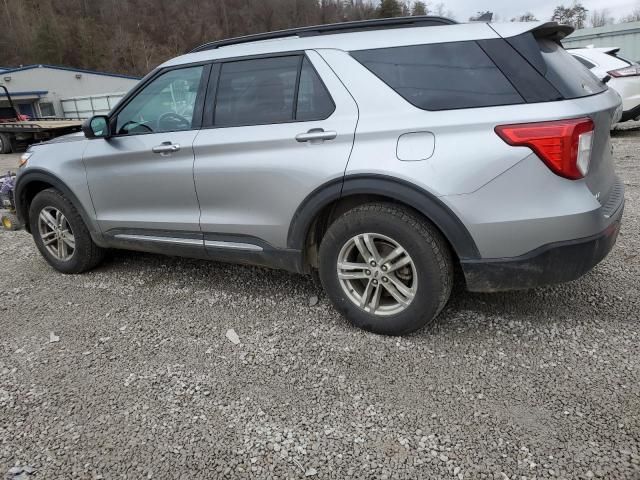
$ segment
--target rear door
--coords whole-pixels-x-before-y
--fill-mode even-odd
[[[205,107],[205,126],[194,142],[195,162],[194,173],[197,193],[202,213],[200,223],[205,239],[205,246],[214,253],[227,249],[255,250],[257,245],[267,245],[279,248],[286,247],[287,232],[296,209],[313,190],[330,180],[342,180],[351,150],[358,116],[355,102],[337,77],[315,51],[229,61],[214,65]]]

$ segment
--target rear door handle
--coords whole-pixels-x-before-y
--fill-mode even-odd
[[[334,140],[337,136],[337,132],[333,131],[326,131],[320,127],[316,129],[312,129],[305,133],[301,133],[295,136],[296,141],[301,142],[318,142],[326,140]]]
[[[164,155],[179,151],[180,149],[180,145],[178,144],[173,144],[170,142],[164,142],[160,145],[155,146],[151,149],[155,153],[163,154]]]

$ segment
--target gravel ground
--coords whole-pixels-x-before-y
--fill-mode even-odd
[[[612,254],[590,274],[573,283],[530,291],[499,294],[470,294],[458,288],[434,327],[405,338],[387,338],[355,330],[342,320],[308,278],[276,271],[116,251],[98,270],[77,277],[57,274],[39,257],[28,234],[21,232],[0,232],[0,473],[15,478],[341,478],[519,479],[550,478],[640,478],[640,131],[622,131],[615,134],[617,168],[626,183],[627,210],[618,244]],[[237,333],[240,343],[236,345],[225,336],[229,328]]]
[[[19,160],[21,154],[19,153],[17,154],[0,154],[0,175],[4,175],[8,171],[16,172]]]

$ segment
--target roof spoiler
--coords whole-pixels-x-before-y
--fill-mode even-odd
[[[559,24],[556,22],[548,22],[531,31],[536,38],[545,38],[559,42],[576,30],[571,25]]]
[[[489,25],[497,34],[504,38],[513,37],[530,32],[537,38],[547,38],[558,42],[565,38],[573,32],[574,28],[568,25],[560,24],[556,22],[516,22],[512,23],[498,23]]]

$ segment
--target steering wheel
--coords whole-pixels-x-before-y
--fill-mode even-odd
[[[173,112],[166,112],[159,117],[157,121],[158,129],[159,131],[176,130],[186,130],[191,128],[191,120],[183,116]]]
[[[131,134],[132,133],[145,133],[135,130],[140,129],[149,133],[153,133],[153,129],[149,126],[143,123],[139,123],[135,121],[128,121],[121,127],[119,133]],[[133,129],[129,131],[127,127],[131,125],[134,125]]]

